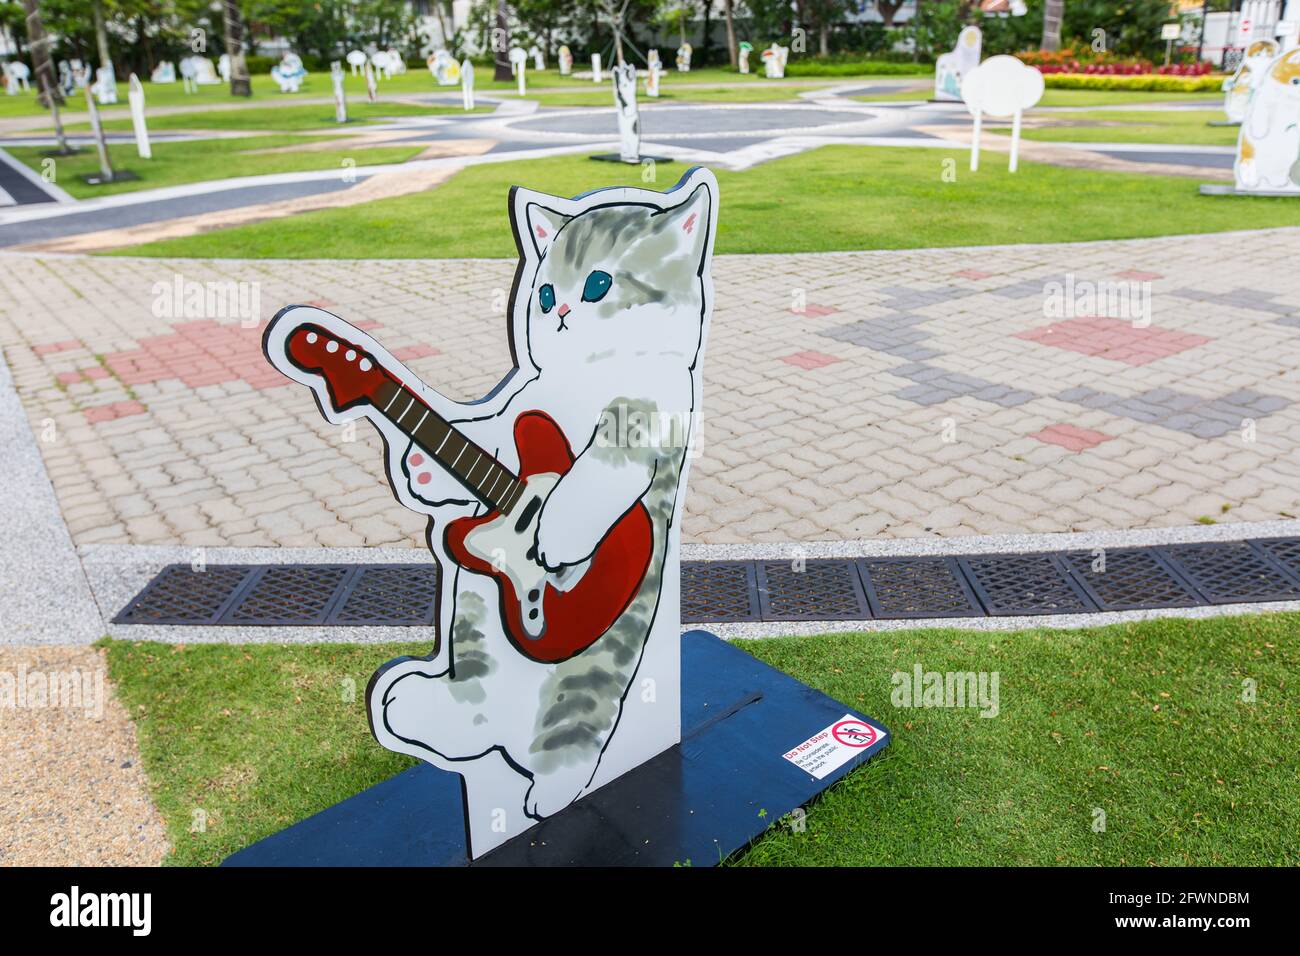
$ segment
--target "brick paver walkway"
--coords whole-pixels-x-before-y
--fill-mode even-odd
[[[684,528],[688,542],[752,542],[1136,528],[1300,516],[1300,229],[1201,237],[1053,246],[718,258],[715,265],[718,302],[707,359],[703,455],[696,465]],[[366,426],[349,435],[323,422],[306,392],[279,379],[260,355],[260,326],[242,327],[237,312],[154,308],[178,282],[254,282],[262,320],[289,302],[313,302],[365,325],[433,385],[458,398],[481,396],[509,366],[502,302],[514,265],[504,261],[216,261],[0,256],[0,342],[76,543],[291,546],[420,545],[423,522],[394,503],[382,477],[379,441]],[[1128,304],[1103,283],[1137,283]]]

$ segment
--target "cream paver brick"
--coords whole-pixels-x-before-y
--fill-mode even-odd
[[[1184,298],[1178,292],[1257,289],[1284,303],[1300,303],[1300,229],[1080,245],[773,256],[721,256],[716,261],[717,304],[707,360],[701,443],[683,526],[686,541],[729,542],[1168,526],[1207,515],[1223,522],[1300,515],[1300,329],[1275,313]],[[408,362],[416,373],[454,399],[475,399],[494,385],[509,366],[503,315],[493,311],[493,292],[510,286],[512,262],[475,260],[253,261],[7,256],[0,270],[0,342],[35,433],[52,425],[56,438],[39,444],[77,543],[423,546],[425,520],[395,504],[382,475],[382,444],[364,424],[351,442],[321,419],[306,392],[288,384],[258,390],[243,380],[191,387],[178,377],[127,385],[112,377],[57,386],[56,375],[92,367],[100,356],[132,350],[192,319],[153,316],[153,284],[160,280],[257,281],[265,320],[281,303],[315,301],[349,319],[378,323],[372,332],[392,350],[430,344],[439,352]],[[1128,269],[1153,270],[1153,325],[1210,337],[1208,344],[1136,367],[1014,337],[1047,324],[1041,295],[1000,296],[1003,286],[1065,278],[1109,279]],[[962,394],[926,406],[899,393],[918,389],[907,358],[821,334],[861,319],[887,320],[896,290],[967,289],[965,297],[906,306],[937,355],[923,361],[947,377],[957,374],[1035,395],[1010,408]],[[1159,388],[1215,401],[1239,389],[1287,399],[1285,408],[1254,416],[1254,441],[1245,441],[1237,421],[1223,437],[1206,439],[1060,399],[1077,386],[1136,402]],[[1111,439],[1078,453],[1029,437],[1047,426],[1064,424],[1100,432]],[[85,411],[117,401],[140,401],[145,412],[92,424]],[[837,357],[839,362],[806,371],[780,359],[807,350]],[[839,309],[828,316],[790,313],[795,289],[810,303]],[[970,281],[953,275],[968,267],[998,273],[995,279]],[[70,340],[80,344],[66,351],[38,354],[35,347]]]

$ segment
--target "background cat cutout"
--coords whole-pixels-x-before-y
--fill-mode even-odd
[[[419,380],[373,338],[327,311],[291,306],[272,319],[264,338],[265,355],[284,375],[311,388],[324,418],[336,424],[367,417],[384,438],[387,476],[400,503],[429,517],[428,544],[439,565],[438,643],[430,657],[395,659],[375,673],[366,692],[371,728],[381,745],[462,775],[470,854],[477,857],[680,741],[679,520],[700,408],[702,357],[713,304],[711,265],[718,204],[716,179],[707,169],[694,168],[669,192],[613,187],[567,200],[516,187],[510,193],[510,218],[520,256],[508,311],[513,370],[479,403],[455,403]]]
[[[1300,45],[1286,50],[1266,67],[1250,98],[1239,136],[1237,154],[1234,166],[1235,186],[1240,192],[1300,193]]]

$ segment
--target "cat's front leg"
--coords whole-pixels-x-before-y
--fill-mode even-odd
[[[551,571],[589,559],[611,528],[644,494],[653,480],[656,461],[654,454],[627,454],[626,449],[601,447],[594,444],[582,453],[548,496],[539,516],[536,539],[538,559]]]

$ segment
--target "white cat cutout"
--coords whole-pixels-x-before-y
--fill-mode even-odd
[[[1300,194],[1300,45],[1284,52],[1270,63],[1251,97],[1239,134],[1237,156],[1234,166],[1235,184],[1238,191]]]
[[[427,540],[439,568],[436,646],[429,657],[394,660],[375,673],[365,694],[372,731],[381,745],[462,775],[469,854],[480,856],[680,741],[680,519],[701,405],[701,367],[713,303],[711,264],[719,203],[713,173],[694,167],[670,191],[611,187],[568,200],[517,187],[510,192],[510,218],[520,256],[508,311],[513,370],[481,402],[455,403],[419,380],[374,339],[337,316],[305,305],[283,309],[267,326],[263,351],[280,372],[311,388],[322,415],[335,425],[367,417],[384,438],[387,477],[400,504],[429,517]],[[317,354],[367,383],[380,373],[406,386],[383,385],[387,411],[370,399],[335,405],[337,395],[315,363]],[[574,456],[566,471],[522,467],[544,445],[555,460],[557,430]],[[430,437],[428,419],[452,423]]]

